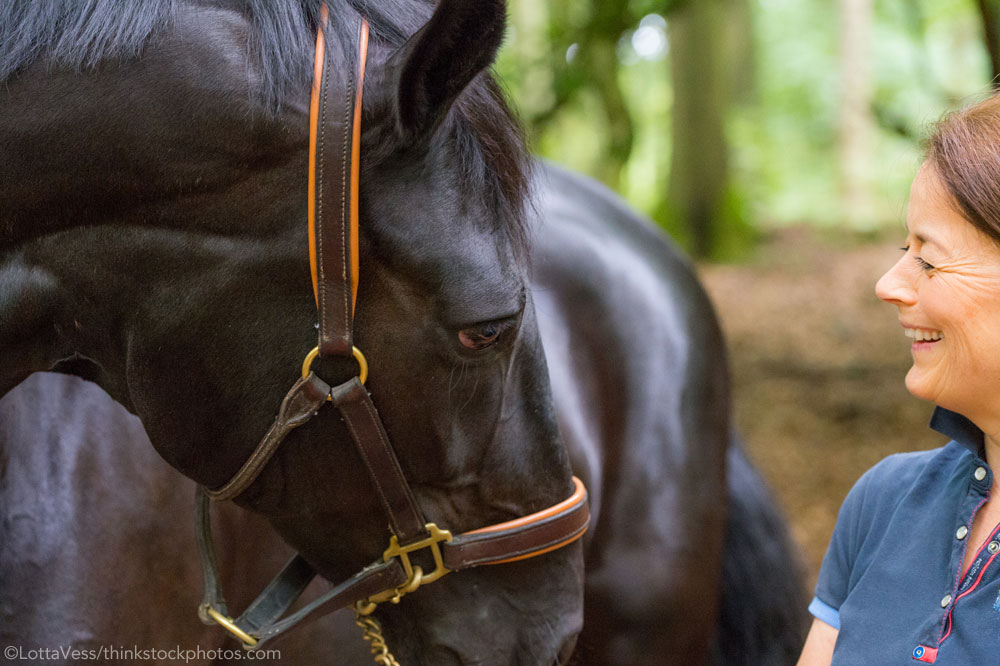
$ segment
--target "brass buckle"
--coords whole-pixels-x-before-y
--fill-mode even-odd
[[[362,384],[365,384],[368,374],[368,364],[364,355],[356,346],[352,346],[352,354],[359,367],[359,372],[358,376]],[[319,346],[312,349],[306,356],[302,364],[301,375],[304,380],[307,377],[310,371],[312,365],[319,352]],[[332,402],[332,396],[328,396],[327,400]]]
[[[400,545],[396,535],[391,536],[389,546],[383,553],[383,561],[388,562],[394,557],[398,557],[407,576],[407,581],[397,588],[384,591],[356,604],[356,611],[361,615],[370,615],[378,604],[387,601],[398,603],[404,595],[415,591],[421,586],[435,581],[451,571],[444,564],[440,546],[440,542],[450,542],[453,537],[450,531],[441,529],[434,523],[427,523],[424,528],[430,533],[428,537],[406,545]],[[420,566],[411,564],[409,554],[430,547],[435,566],[432,572],[425,574]]]
[[[204,604],[200,609],[204,615],[210,618],[232,634],[243,643],[244,649],[252,649],[258,645],[259,640],[238,627],[235,623],[232,618],[225,616],[210,605]]]

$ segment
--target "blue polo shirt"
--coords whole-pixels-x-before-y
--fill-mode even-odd
[[[949,666],[1000,666],[1000,561],[1000,536],[995,529],[966,572],[961,571],[966,548],[978,546],[967,540],[973,517],[989,496],[993,475],[983,455],[983,434],[974,424],[956,413],[937,408],[930,426],[954,439],[940,449],[889,456],[864,474],[845,499],[822,567],[810,609],[813,615],[839,630],[832,666],[893,666],[921,662]]]

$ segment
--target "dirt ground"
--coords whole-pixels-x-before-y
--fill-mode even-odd
[[[702,265],[698,269],[716,305],[729,344],[737,422],[751,457],[768,480],[790,523],[792,535],[801,547],[811,591],[842,501],[852,484],[866,469],[890,453],[940,446],[947,439],[926,427],[934,406],[912,397],[902,383],[910,363],[909,340],[904,337],[895,310],[874,296],[874,282],[899,257],[903,231],[870,239],[794,228],[769,235],[750,260],[740,265]]]

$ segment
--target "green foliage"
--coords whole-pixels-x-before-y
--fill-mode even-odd
[[[825,0],[759,0],[756,39],[760,47],[758,105],[735,112],[732,121],[732,141],[738,167],[737,180],[747,186],[758,226],[777,226],[798,223],[832,226],[844,222],[837,170],[837,114],[841,92],[838,59],[839,23],[836,4]],[[898,221],[913,174],[920,161],[920,137],[926,125],[970,96],[988,90],[988,61],[973,0],[876,0],[869,52],[873,121],[876,125],[865,176],[871,195],[871,216],[855,222],[862,230]]]
[[[838,126],[841,100],[839,3],[829,0],[747,0],[752,20],[738,10],[738,0],[725,0],[732,16],[730,36],[751,36],[746,51],[730,53],[734,82],[727,126],[730,178],[721,235],[716,241],[716,254],[738,255],[763,229],[800,223],[832,227],[845,223],[838,163]],[[611,129],[602,97],[594,83],[598,77],[579,49],[595,40],[597,12],[607,12],[607,0],[542,3],[512,0],[511,29],[497,66],[526,122],[536,153],[606,180],[637,207],[671,230],[683,243],[691,231],[673,224],[667,197],[670,164],[673,94],[669,47],[640,55],[632,42],[643,18],[655,13],[670,21],[670,12],[686,0],[622,0],[628,27],[620,33],[616,79],[627,109],[634,142],[619,170],[612,168]],[[989,91],[990,66],[975,0],[874,0],[868,56],[873,131],[863,180],[869,192],[870,214],[851,222],[861,231],[899,222],[908,187],[920,159],[920,138],[927,124],[947,111]],[[642,25],[660,25],[649,18]]]

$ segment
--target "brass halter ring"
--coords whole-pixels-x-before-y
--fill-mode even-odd
[[[357,362],[359,367],[359,378],[362,384],[365,384],[368,374],[368,364],[364,355],[356,346],[352,346],[352,355]],[[319,347],[317,346],[310,351],[306,356],[302,365],[302,378],[305,379],[309,373],[313,362],[319,353]]]
[[[203,605],[199,610],[203,610],[206,615],[232,634],[243,643],[245,649],[251,649],[258,645],[258,639],[252,636],[237,626],[232,618],[225,616],[210,605]]]

